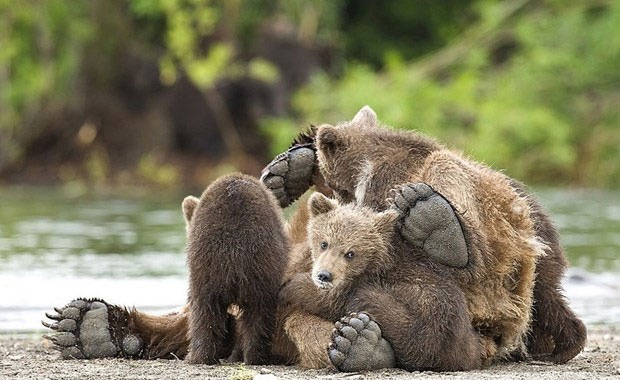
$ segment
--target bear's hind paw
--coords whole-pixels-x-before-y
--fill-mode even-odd
[[[421,183],[410,183],[400,186],[393,190],[392,208],[396,210],[401,216],[398,225],[399,232],[405,240],[413,246],[421,249],[437,262],[452,267],[465,267],[469,261],[468,250],[462,228],[454,210],[446,199],[426,184]]]
[[[43,337],[54,344],[53,348],[59,350],[63,359],[82,359],[120,357],[139,357],[142,352],[143,344],[140,338],[128,332],[125,327],[128,313],[125,309],[108,304],[104,301],[100,300],[77,299],[60,308],[53,308],[57,314],[46,313],[47,317],[55,322],[50,323],[41,321],[45,327],[50,328],[53,332]]]
[[[364,371],[385,368],[393,368],[395,364],[394,352],[389,342],[382,337],[379,325],[371,319],[369,315],[365,313],[351,313],[350,316],[344,317],[338,322],[335,323],[335,328],[332,335],[332,341],[328,348],[328,355],[331,362],[339,371],[348,372]]]

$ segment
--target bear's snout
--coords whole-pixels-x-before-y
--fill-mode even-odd
[[[321,269],[317,271],[313,271],[313,275],[312,279],[315,285],[320,289],[324,290],[333,288],[335,284],[333,282],[333,275],[329,270]]]
[[[322,282],[331,282],[333,277],[331,272],[330,272],[326,270],[320,270],[317,275],[318,280]]]

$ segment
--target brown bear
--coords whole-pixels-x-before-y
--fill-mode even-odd
[[[410,257],[440,271],[428,271],[427,275],[442,274],[446,284],[454,283],[462,294],[472,326],[482,338],[482,358],[505,357],[509,354],[521,354],[532,318],[532,337],[526,341],[529,353],[540,359],[561,362],[567,361],[580,351],[585,341],[585,328],[568,307],[561,295],[560,279],[566,266],[555,229],[540,207],[517,182],[446,149],[435,141],[411,132],[399,132],[377,127],[376,115],[368,108],[363,108],[353,120],[336,127],[322,126],[298,140],[290,150],[280,155],[265,169],[262,180],[271,189],[282,205],[287,205],[313,184],[321,191],[344,201],[354,201],[380,211],[392,206],[400,215],[396,229],[409,247]],[[186,335],[189,310],[161,317],[154,317],[103,303],[81,300],[79,307],[71,303],[50,318],[60,320],[52,328],[63,331],[51,337],[70,357],[76,345],[104,347],[103,342],[112,342],[117,352],[103,351],[100,356],[164,357],[172,354],[181,357],[191,338]],[[311,367],[327,366],[330,362],[324,348],[332,338],[333,321],[279,303],[274,353],[284,353],[284,361]],[[310,272],[312,263],[304,230],[304,208],[300,207],[300,217],[295,218],[288,231],[293,246],[284,283],[298,275]],[[110,327],[99,340],[83,341],[81,321],[95,304],[108,309],[101,323]],[[357,344],[357,356],[374,354],[378,346]],[[431,296],[432,301],[439,304],[457,302],[449,297]],[[437,282],[420,275],[420,282],[413,289],[424,290],[423,281]],[[77,327],[66,321],[65,313],[75,317]],[[425,356],[439,355],[434,349],[421,352]],[[381,327],[388,329],[392,321],[384,322]],[[357,300],[370,299],[379,295],[373,294]],[[77,356],[95,357],[81,351]],[[384,201],[389,197],[393,198],[393,205]],[[368,309],[359,303],[357,311]],[[338,337],[333,337],[333,344],[338,346]],[[406,310],[398,315],[410,316]],[[453,290],[444,295],[458,294]],[[245,209],[234,213],[246,214]]]
[[[257,179],[243,175],[232,175],[218,179],[206,189],[200,199],[189,197],[184,200],[183,209],[187,224],[187,257],[189,272],[189,334],[191,338],[187,358],[188,362],[214,364],[232,353],[236,325],[242,361],[249,364],[267,364],[271,356],[271,340],[274,333],[278,292],[287,263],[289,248],[284,222],[274,197]],[[227,312],[233,304],[241,310],[236,319]],[[238,214],[238,210],[245,210],[244,214]]]
[[[395,223],[400,214],[392,209],[378,213],[369,208],[353,204],[341,205],[316,192],[309,200],[310,219],[308,225],[308,239],[312,260],[311,273],[299,273],[284,284],[280,293],[280,308],[289,307],[332,321],[349,314],[338,323],[328,353],[331,361],[341,371],[358,371],[397,366],[409,370],[457,371],[479,368],[486,358],[483,341],[479,333],[473,328],[463,293],[452,279],[447,276],[442,265],[438,265],[421,252],[412,249],[396,234]]]
[[[286,152],[278,156],[263,172],[262,179],[275,193],[282,206],[288,205],[306,190],[304,184],[316,184],[318,189],[330,188],[337,199],[367,205],[379,211],[391,206],[385,200],[392,196],[395,208],[400,210],[399,233],[413,247],[419,248],[436,261],[454,269],[451,273],[465,293],[474,325],[488,340],[489,349],[501,356],[528,354],[538,359],[562,363],[574,357],[585,346],[586,328],[568,306],[562,294],[561,282],[567,263],[554,226],[534,197],[526,193],[523,185],[501,173],[468,159],[427,137],[414,132],[393,130],[379,127],[376,114],[368,107],[363,107],[351,122],[313,127],[310,134],[304,135]]]

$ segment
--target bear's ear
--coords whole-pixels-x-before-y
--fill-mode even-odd
[[[376,127],[378,123],[377,120],[377,116],[374,110],[370,106],[366,105],[358,111],[358,112],[352,120],[352,123],[364,125],[365,126]]]
[[[395,229],[396,223],[395,223],[399,216],[398,212],[389,208],[388,210],[381,212],[377,214],[374,220],[374,225],[378,232],[383,236],[389,236]]]
[[[336,208],[338,205],[337,201],[328,198],[320,193],[316,192],[313,193],[308,202],[309,208],[310,213],[312,217],[314,217],[321,214],[326,213]]]
[[[337,129],[337,128],[330,125],[323,125],[318,128],[316,136],[316,141],[318,149],[324,153],[328,155],[334,154],[336,151],[341,150],[347,146],[346,139],[342,135]]]
[[[194,211],[200,201],[197,197],[192,196],[188,196],[183,200],[182,205],[183,214],[185,219],[186,225],[190,225],[189,224],[193,216]]]

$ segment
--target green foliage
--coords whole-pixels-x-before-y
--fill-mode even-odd
[[[11,151],[13,155],[18,154],[15,138],[18,132],[24,133],[23,129],[28,125],[27,120],[37,114],[43,107],[51,102],[60,103],[71,93],[80,62],[80,51],[90,35],[91,30],[88,23],[83,22],[87,4],[83,1],[68,2],[61,0],[51,0],[45,1],[25,0],[18,3],[7,0],[0,0],[0,93],[0,134],[5,136],[0,152],[4,149]]]
[[[237,59],[238,52],[235,47],[236,33],[247,25],[237,25],[245,22],[253,25],[254,19],[250,21],[247,16],[248,11],[241,8],[242,1],[190,0],[135,0],[130,3],[131,10],[139,17],[152,20],[165,20],[164,37],[165,53],[160,60],[163,83],[172,84],[183,73],[198,87],[203,90],[208,90],[219,80],[229,77],[233,78],[243,75],[248,75],[262,80],[273,81],[278,77],[277,69],[267,61],[260,59],[250,60],[247,64]],[[224,37],[214,42],[209,42],[218,27],[223,30]],[[250,5],[250,9],[255,9],[256,5]]]
[[[269,154],[274,157],[289,147],[294,138],[299,134],[300,130],[299,130],[295,121],[288,118],[264,118],[261,122],[260,128],[262,133],[267,137],[270,142],[269,150]]]
[[[142,157],[139,163],[137,174],[144,180],[149,183],[155,184],[162,187],[171,187],[179,182],[180,174],[175,166],[161,162],[153,154],[149,154],[143,157]]]
[[[348,57],[365,62],[375,67],[382,66],[387,55],[396,53],[408,60],[427,54],[458,38],[460,33],[475,20],[475,14],[470,8],[472,0],[411,1],[393,0],[371,1],[363,0],[351,0],[345,2],[346,6],[344,10],[349,17],[343,17],[342,22],[343,37],[345,50]]]
[[[620,96],[620,71],[616,68],[620,58],[620,38],[615,29],[620,23],[620,4],[616,2],[602,2],[600,8],[593,8],[586,3],[577,3],[570,6],[536,5],[506,13],[503,22],[497,22],[507,3],[482,2],[478,5],[480,21],[450,46],[422,60],[405,62],[396,55],[387,56],[383,70],[376,71],[364,64],[349,64],[340,80],[333,80],[325,74],[318,75],[295,99],[295,106],[303,121],[318,122],[348,120],[364,103],[373,106],[384,123],[401,128],[416,129],[434,136],[497,168],[506,169],[511,175],[537,183],[557,184],[569,182],[585,185],[618,185],[620,154],[619,102]],[[497,62],[498,49],[506,44],[514,49],[506,60]]]
[[[297,34],[300,40],[310,43],[317,41],[327,42],[331,44],[338,40],[341,34],[338,31],[341,21],[340,16],[344,1],[340,0],[282,0],[278,1],[274,1],[275,7],[272,17],[286,20],[292,25],[297,26]]]
[[[303,44],[324,43],[332,47],[339,71],[317,74],[293,100],[293,117],[263,120],[262,127],[272,142],[272,154],[286,148],[293,136],[308,125],[349,119],[364,103],[373,106],[384,123],[400,128],[416,129],[436,137],[497,168],[532,183],[620,186],[620,71],[617,66],[620,61],[620,2],[608,0],[566,2],[561,0],[448,0],[436,2],[341,0],[31,0],[18,1],[0,0],[0,166],[20,155],[19,137],[34,135],[38,126],[32,122],[42,112],[82,101],[79,80],[89,78],[97,89],[114,77],[117,47],[159,58],[162,83],[172,84],[184,74],[216,104],[222,102],[209,93],[217,81],[246,75],[267,82],[275,82],[282,76],[269,61],[252,57],[252,45],[265,24],[293,35]],[[152,175],[155,162],[146,157],[139,170],[163,183],[174,177],[165,171]],[[100,178],[108,175],[104,161],[93,154],[87,164]],[[238,136],[228,133],[227,143],[237,145]],[[222,113],[219,120],[231,119]]]

